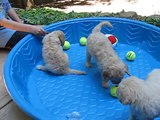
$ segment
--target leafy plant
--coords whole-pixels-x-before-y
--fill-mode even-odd
[[[19,13],[20,18],[24,20],[25,21],[30,24],[41,25],[46,25],[59,21],[61,21],[69,19],[77,18],[92,17],[122,17],[121,14],[117,13],[112,13],[104,14],[100,12],[91,12],[93,13],[85,12],[77,13],[73,11],[69,13],[66,13],[62,11],[54,10],[52,8],[44,7],[42,8],[35,8],[27,10],[22,9],[18,10],[17,11],[18,15]],[[150,17],[140,16],[135,17],[137,18],[132,17],[129,19],[134,19],[146,22],[150,24],[152,24],[156,26],[160,27],[160,17]]]

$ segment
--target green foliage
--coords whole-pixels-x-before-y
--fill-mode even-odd
[[[37,24],[46,25],[59,21],[61,21],[74,18],[79,18],[88,17],[97,16],[97,13],[77,13],[73,12],[67,13],[60,11],[55,10],[47,8],[38,8],[34,9],[31,9],[27,10],[21,9],[16,12],[19,14],[20,18],[27,21],[28,23],[33,24]]]
[[[160,17],[156,18],[158,17],[141,17],[137,20],[143,21],[150,24],[154,25],[158,27],[160,27]]]
[[[47,25],[56,22],[70,19],[77,18],[94,17],[121,17],[119,13],[109,13],[105,14],[100,12],[96,12],[92,13],[84,12],[79,13],[73,12],[67,13],[60,11],[54,10],[50,8],[45,7],[43,8],[35,8],[27,10],[22,9],[18,10],[17,11],[21,19],[26,20],[28,23],[38,25]],[[156,26],[160,27],[160,17],[148,17],[138,16],[135,18],[131,17],[130,19],[134,19],[146,22],[150,24],[152,24]]]
[[[17,11],[17,12],[19,15],[21,19],[25,20],[29,23],[32,24],[45,25],[55,22],[59,20],[63,20],[67,19],[66,16],[66,14],[64,12],[52,10],[53,9],[40,8],[38,8],[36,9],[23,10],[23,9]]]

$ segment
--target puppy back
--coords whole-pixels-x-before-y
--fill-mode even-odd
[[[100,32],[102,27],[104,26],[108,26],[112,28],[112,24],[108,21],[104,21],[102,22],[101,22],[96,26],[95,27],[92,31],[92,33]]]

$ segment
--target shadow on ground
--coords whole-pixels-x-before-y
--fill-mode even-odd
[[[52,7],[57,8],[64,9],[69,6],[79,5],[83,6],[84,5],[92,5],[95,0],[56,0],[55,1],[47,3],[43,3],[35,5],[35,7]],[[96,0],[97,2],[108,3],[106,4],[110,3],[111,0]]]

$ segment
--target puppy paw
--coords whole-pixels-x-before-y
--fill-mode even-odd
[[[134,118],[131,114],[128,120],[134,120]]]
[[[46,70],[45,66],[39,65],[38,66],[37,64],[36,69],[44,71],[46,71]]]
[[[89,64],[87,61],[86,66],[86,67],[90,68],[92,66],[90,62]]]
[[[109,82],[102,82],[102,87],[106,89],[109,88],[110,85]]]

